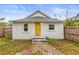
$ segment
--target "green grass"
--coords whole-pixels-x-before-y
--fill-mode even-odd
[[[17,53],[18,52],[22,52],[24,50],[31,50],[32,42],[31,40],[17,40],[11,41],[4,38],[0,38],[0,47],[1,45],[0,50],[0,55],[12,55]]]
[[[0,38],[0,47],[2,47],[6,45],[9,45],[7,44],[11,41],[5,38]]]
[[[61,51],[63,53],[67,55],[79,55],[79,43],[74,42],[66,40],[57,40],[51,39],[47,39],[47,42],[57,49]]]

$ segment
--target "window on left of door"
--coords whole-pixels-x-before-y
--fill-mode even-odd
[[[24,24],[24,31],[28,31],[28,24],[26,24],[28,23]]]

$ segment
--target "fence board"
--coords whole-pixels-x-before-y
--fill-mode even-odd
[[[4,32],[4,28],[0,28],[0,37],[1,37],[5,36]]]
[[[66,39],[74,41],[79,42],[79,27],[69,26],[68,26],[64,28],[65,32],[64,30],[65,34],[64,32],[65,38]]]

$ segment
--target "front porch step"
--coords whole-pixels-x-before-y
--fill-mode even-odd
[[[43,39],[47,37],[44,36],[35,36],[34,39]]]
[[[40,41],[38,42],[42,41],[46,41],[46,38],[34,38],[33,41],[35,42],[37,42]]]

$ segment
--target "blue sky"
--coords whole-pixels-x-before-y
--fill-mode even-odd
[[[68,8],[69,8],[68,17],[72,17],[78,14],[79,12],[79,6],[78,8],[79,5],[77,4],[0,4],[0,15],[1,17],[5,17],[5,21],[13,20],[20,19],[24,18],[28,16],[34,12],[38,10],[43,12],[49,16],[53,18],[54,16],[55,15],[57,16],[55,17],[62,20],[66,17],[63,16],[65,15]],[[60,19],[60,17],[61,17],[61,18]]]

